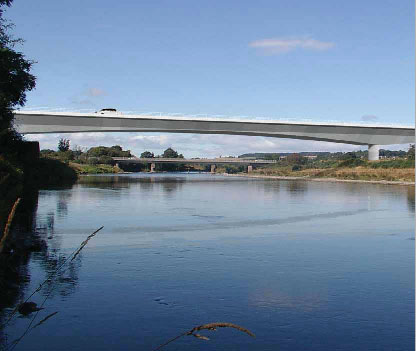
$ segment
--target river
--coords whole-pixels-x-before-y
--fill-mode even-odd
[[[32,325],[54,312],[59,312],[21,338],[15,350],[150,350],[197,325],[213,322],[230,322],[244,327],[256,334],[255,339],[237,329],[223,328],[213,331],[200,331],[209,341],[186,335],[166,346],[163,350],[409,350],[414,349],[414,224],[415,206],[414,187],[372,184],[267,180],[204,174],[142,174],[86,176],[71,188],[40,190],[17,218],[19,235],[37,237],[37,247],[17,266],[23,278],[16,288],[16,294],[0,314],[3,324],[17,302],[27,296],[77,248],[86,237],[99,227],[104,226],[75,259],[64,266],[65,271],[29,299],[39,304],[47,297],[44,307]],[[32,315],[13,317],[2,332],[3,347],[22,335],[31,321]]]

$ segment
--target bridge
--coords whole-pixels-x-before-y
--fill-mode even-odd
[[[15,123],[18,131],[23,134],[52,133],[108,132],[145,132],[215,134],[258,136],[323,141],[348,144],[368,146],[369,154],[369,160],[378,160],[380,145],[415,143],[415,126],[399,126],[372,124],[287,121],[271,120],[255,120],[219,118],[208,118],[143,115],[124,115],[118,112],[79,113],[71,112],[15,111]]]
[[[148,158],[126,157],[112,157],[118,166],[123,163],[128,164],[128,163],[151,164],[150,172],[154,172],[156,163],[167,164],[211,164],[211,173],[215,173],[216,166],[219,164],[226,164],[243,165],[247,166],[247,172],[251,172],[254,165],[262,165],[273,164],[277,162],[274,160],[254,160],[234,158],[198,159],[169,158]]]

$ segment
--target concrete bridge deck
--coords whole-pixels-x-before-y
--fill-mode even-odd
[[[24,134],[49,133],[109,132],[145,132],[219,134],[257,136],[323,141],[359,145],[369,145],[369,160],[378,159],[379,151],[379,145],[402,144],[415,143],[415,126],[395,126],[372,124],[362,124],[280,121],[268,120],[264,121],[256,120],[248,120],[184,117],[132,115],[123,115],[117,112],[104,114],[98,113],[41,112],[36,111],[14,111],[17,130]]]
[[[198,159],[167,158],[148,158],[126,157],[113,157],[113,160],[119,163],[152,163],[175,164],[227,164],[250,165],[262,165],[273,164],[277,162],[274,160],[253,160],[234,158],[226,158],[206,159],[202,158]]]

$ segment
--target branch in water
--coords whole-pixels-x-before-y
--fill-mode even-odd
[[[254,333],[247,329],[241,326],[232,323],[222,322],[216,322],[214,323],[204,324],[193,328],[189,331],[179,335],[152,350],[155,351],[160,350],[160,349],[183,336],[191,335],[199,339],[205,340],[209,340],[209,338],[205,336],[195,333],[196,331],[205,330],[215,330],[218,328],[233,328],[243,332],[247,334],[252,337],[255,337]]]

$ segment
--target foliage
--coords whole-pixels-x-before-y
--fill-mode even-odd
[[[58,150],[62,152],[68,151],[70,147],[70,140],[68,139],[61,138],[58,143]]]
[[[302,166],[298,164],[296,164],[292,166],[292,171],[300,171],[302,168]]]
[[[360,158],[352,157],[353,158],[346,159],[340,163],[339,163],[337,167],[341,168],[344,167],[350,167],[350,168],[354,167],[363,166],[367,164],[367,162]]]
[[[54,185],[58,185],[71,184],[75,182],[77,178],[76,172],[70,167],[65,163],[61,162],[60,160],[45,158],[40,158],[37,162],[31,165],[29,169],[25,169],[26,181],[33,185],[44,187]]]
[[[141,153],[140,158],[154,158],[154,153],[153,153],[149,151],[143,151],[145,152]]]
[[[87,164],[91,165],[95,165],[99,164],[99,159],[96,157],[89,157],[87,161]]]
[[[34,62],[26,59],[22,53],[15,50],[15,46],[22,43],[22,40],[14,38],[8,33],[14,26],[3,18],[4,10],[4,6],[11,6],[12,0],[1,0],[0,3],[0,118],[0,154],[7,154],[12,153],[16,144],[21,140],[21,136],[16,132],[13,126],[13,122],[14,116],[13,111],[16,107],[25,105],[26,99],[26,92],[32,90],[35,86],[35,77],[30,72]]]
[[[242,172],[244,172],[245,168],[243,165],[235,166],[237,165],[226,165],[225,168],[225,172],[229,174],[234,174]],[[209,165],[208,167],[210,167]]]
[[[295,153],[288,155],[286,161],[290,164],[302,165],[307,163],[308,159],[301,155],[297,153]]]
[[[71,150],[67,150],[65,151],[61,151],[57,153],[58,155],[58,159],[64,162],[68,162],[74,160],[75,157],[72,151]]]
[[[409,150],[407,152],[407,158],[410,160],[415,160],[415,144],[411,144],[409,147]]]
[[[166,149],[162,155],[163,158],[183,158],[185,157],[181,154],[178,154],[177,151],[173,150],[170,146],[168,149]]]
[[[100,157],[99,156],[98,162],[99,164],[103,164],[114,165],[115,163],[115,162],[112,158],[112,157],[105,155]]]
[[[88,157],[99,157],[103,156],[116,157],[131,157],[131,155],[130,150],[126,151],[123,151],[121,146],[117,145],[109,147],[107,147],[103,146],[93,147],[89,149],[86,153]]]
[[[415,166],[415,160],[409,159],[397,159],[393,160],[383,160],[372,162],[368,165],[372,168],[394,168],[398,169],[407,168],[414,168]]]
[[[103,174],[116,173],[120,172],[120,169],[112,166],[111,165],[103,164],[92,165],[88,164],[80,164],[70,163],[69,166],[74,169],[74,171],[78,174]]]

